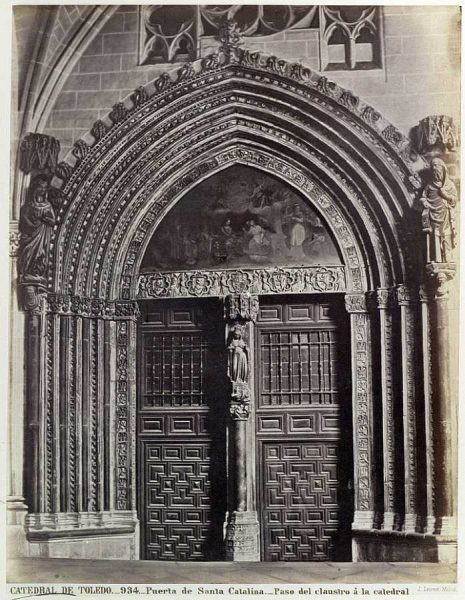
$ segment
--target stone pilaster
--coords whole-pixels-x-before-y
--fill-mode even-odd
[[[27,548],[24,530],[24,521],[27,509],[25,502],[23,485],[24,421],[24,379],[23,374],[25,339],[24,341],[25,325],[25,313],[19,310],[18,301],[17,276],[17,259],[19,244],[19,235],[16,222],[10,230],[9,241],[11,295],[10,298],[10,371],[8,415],[9,421],[8,466],[8,495],[6,500],[7,534],[7,550],[10,557],[27,555]]]
[[[254,427],[253,414],[253,368],[254,322],[258,313],[258,297],[247,295],[237,295],[225,297],[225,311],[228,363],[228,378],[230,385],[230,412],[229,437],[234,447],[230,449],[230,455],[234,456],[232,478],[233,484],[231,498],[229,498],[229,513],[226,531],[226,559],[236,561],[260,561],[259,538],[259,527],[253,491],[254,487],[253,432]]]
[[[404,530],[408,532],[415,532],[417,527],[417,513],[418,503],[417,492],[418,484],[417,443],[416,391],[415,371],[416,367],[415,330],[415,314],[413,293],[403,284],[396,287],[396,296],[397,302],[400,307],[401,333],[401,345],[403,426],[404,469],[405,475],[405,507]]]
[[[345,299],[346,309],[350,315],[351,335],[351,349],[352,371],[354,462],[354,519],[352,529],[372,529],[374,521],[374,488],[375,482],[373,472],[373,428],[372,382],[371,333],[370,316],[367,307],[365,294],[346,294]]]
[[[381,394],[383,417],[383,484],[384,510],[383,529],[393,530],[395,523],[395,451],[393,373],[392,366],[393,359],[392,352],[393,321],[391,295],[389,289],[377,289],[375,297],[377,307],[379,311],[381,364]]]

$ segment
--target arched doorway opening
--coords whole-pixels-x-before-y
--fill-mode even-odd
[[[350,337],[342,293],[345,288],[345,268],[340,250],[321,214],[289,186],[268,174],[244,165],[234,165],[201,182],[187,193],[165,217],[152,236],[141,264],[140,307],[138,420],[139,466],[139,513],[141,521],[141,556],[164,560],[220,560],[231,554],[221,533],[229,528],[229,516],[237,512],[249,515],[248,544],[254,544],[253,554],[263,560],[350,560],[350,524],[353,516],[350,354]],[[225,321],[223,301],[211,300],[218,292],[200,283],[216,280],[217,284],[239,277],[262,292],[254,295],[257,312],[247,327],[239,316]],[[240,355],[248,374],[242,382],[249,390],[244,439],[236,439],[228,408],[233,382],[227,359],[238,330]],[[146,298],[167,295],[165,277],[181,280],[172,300]],[[239,454],[243,462],[244,496],[239,504],[240,482],[235,466]],[[295,291],[285,297],[276,291]],[[194,273],[196,284],[186,284]]]

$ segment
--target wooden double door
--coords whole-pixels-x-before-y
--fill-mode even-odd
[[[351,438],[349,341],[343,306],[336,297],[276,297],[263,298],[255,327],[254,353],[255,409],[249,418],[249,435],[253,435],[255,448],[254,499],[260,524],[261,560],[277,561],[350,560],[349,539],[352,501],[350,487],[352,467]],[[229,472],[232,438],[229,424],[223,309],[219,300],[189,300],[148,302],[142,306],[143,322],[140,329],[138,433],[140,508],[142,558],[158,560],[224,560],[224,536],[229,496],[234,498],[233,477]]]

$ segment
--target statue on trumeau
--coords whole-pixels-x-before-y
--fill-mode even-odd
[[[54,204],[58,197],[58,191],[50,187],[47,176],[37,175],[32,181],[27,194],[26,200],[20,211],[19,230],[21,235],[18,267],[21,283],[43,284],[46,278],[48,262],[48,255],[53,227],[56,221]]]
[[[238,324],[234,326],[232,333],[232,338],[228,346],[228,371],[229,377],[232,382],[247,382],[249,369],[248,362],[248,357],[249,349],[243,338],[242,326]]]
[[[447,263],[452,261],[452,252],[456,244],[455,208],[458,200],[458,193],[455,185],[449,176],[446,164],[440,158],[435,158],[431,161],[430,176],[430,181],[423,190],[420,200],[422,211],[422,229],[427,235],[427,262]]]

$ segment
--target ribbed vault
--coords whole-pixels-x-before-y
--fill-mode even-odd
[[[165,75],[143,88],[138,88],[126,102],[117,104],[107,118],[96,123],[85,139],[77,143],[68,164],[61,164],[62,188],[65,198],[59,213],[50,262],[49,288],[54,291],[93,297],[114,298],[135,297],[137,272],[146,247],[161,219],[187,191],[207,177],[235,163],[246,164],[273,174],[298,189],[326,220],[339,244],[349,275],[349,285],[355,292],[403,282],[412,250],[401,236],[408,222],[413,196],[418,183],[408,141],[376,111],[351,94],[299,65],[291,65],[275,58],[240,51],[235,55],[214,55]]]

